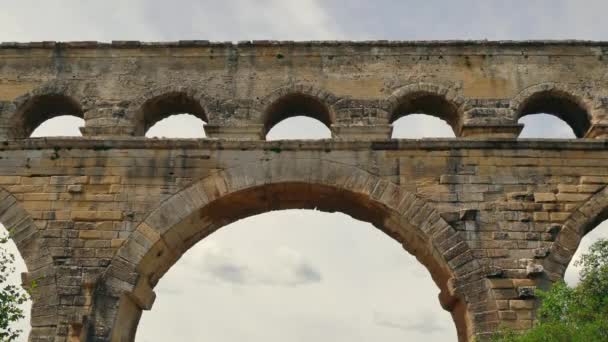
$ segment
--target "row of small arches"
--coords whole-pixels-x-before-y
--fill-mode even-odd
[[[559,91],[548,90],[535,93],[526,98],[515,111],[516,120],[529,115],[542,113],[552,115],[564,121],[571,129],[576,137],[583,137],[591,126],[591,116],[584,104],[575,97]],[[415,114],[425,114],[441,119],[457,134],[463,121],[462,104],[455,99],[450,100],[447,96],[430,92],[420,91],[406,94],[393,100],[387,110],[389,117],[384,119],[375,118],[376,122],[383,122],[395,123],[402,118]],[[324,102],[321,98],[303,93],[289,93],[277,98],[262,110],[262,117],[260,121],[263,125],[264,135],[268,134],[274,126],[286,119],[297,116],[306,116],[317,120],[329,128],[334,124],[342,122],[350,123],[351,118],[336,118],[338,109]],[[205,122],[209,121],[209,112],[198,99],[184,92],[170,92],[146,100],[136,111],[133,135],[142,136],[159,121],[176,114],[189,114]],[[34,96],[17,109],[10,123],[16,133],[14,137],[27,137],[44,121],[63,114],[84,118],[84,112],[79,103],[67,95],[54,94]],[[508,121],[514,118],[495,117],[490,119]],[[359,118],[364,121],[370,118]]]
[[[401,118],[394,122],[392,135],[392,139],[415,139],[428,137],[445,138],[456,137],[451,127],[441,119],[426,114],[413,114]],[[319,120],[303,116],[296,116],[284,120],[273,126],[266,136],[266,140],[301,139],[330,139],[332,135],[330,130]],[[175,114],[159,121],[150,127],[144,135],[149,138],[205,138],[204,121],[190,114]],[[519,137],[526,138],[576,138],[575,134],[566,122],[551,115],[543,114],[525,116],[519,121],[525,125]],[[38,126],[32,133],[31,137],[67,136],[82,136],[79,127],[84,126],[84,119],[69,115],[62,115],[50,119]]]

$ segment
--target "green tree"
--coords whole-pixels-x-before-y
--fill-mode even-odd
[[[14,261],[15,263],[15,256],[7,251],[6,246],[9,236],[0,236],[0,341],[15,341],[23,331],[13,328],[12,325],[24,317],[23,309],[21,307],[29,298],[26,292],[19,286],[7,283],[9,275],[15,272]]]
[[[537,320],[535,326],[530,330],[523,333],[519,333],[512,331],[501,331],[495,336],[494,341],[503,342],[566,342],[608,341],[608,240],[602,239],[594,243],[587,254],[583,255],[574,265],[581,266],[580,281],[575,287],[570,287],[563,282],[558,282],[548,291],[538,291],[541,302],[541,306],[537,312]]]

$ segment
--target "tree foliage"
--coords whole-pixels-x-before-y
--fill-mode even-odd
[[[608,341],[608,240],[602,239],[596,242],[590,247],[590,251],[582,256],[574,265],[581,266],[580,281],[575,287],[570,287],[563,282],[557,282],[548,292],[539,291],[541,305],[537,312],[537,320],[535,326],[530,330],[523,333],[519,333],[512,331],[502,331],[495,336],[494,341],[505,342],[567,342],[590,341]]]
[[[13,328],[14,323],[24,318],[24,313],[21,305],[26,302],[29,298],[26,292],[19,286],[8,283],[9,276],[15,272],[14,261],[15,263],[15,256],[7,251],[6,244],[8,241],[8,236],[0,236],[0,341],[15,341],[23,331]]]

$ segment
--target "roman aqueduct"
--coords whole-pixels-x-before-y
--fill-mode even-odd
[[[120,41],[109,43],[87,42],[0,43],[0,221],[8,228],[28,268],[23,284],[37,283],[33,298],[30,341],[133,341],[142,310],[149,310],[155,301],[154,285],[188,248],[228,223],[257,213],[290,208],[317,208],[328,212],[339,211],[372,224],[397,241],[427,268],[440,290],[439,303],[452,314],[461,341],[485,337],[501,325],[523,330],[532,326],[537,305],[535,291],[561,279],[582,237],[608,216],[608,43],[571,41],[496,42],[478,41],[414,42],[274,42],[211,43],[206,41],[151,43]],[[390,139],[393,121],[414,112],[440,117],[453,128],[456,139]],[[328,126],[334,138],[323,140],[265,141],[265,135],[277,122],[294,115],[309,115]],[[143,137],[149,126],[175,113],[190,113],[207,122],[205,139],[150,139]],[[537,113],[554,114],[570,125],[578,139],[545,140],[518,139],[520,117]],[[29,138],[32,131],[45,120],[65,113],[85,119],[82,138]]]

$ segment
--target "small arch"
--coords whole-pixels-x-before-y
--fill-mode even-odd
[[[157,137],[158,138],[205,138],[206,134],[204,128],[205,122],[199,118],[191,114],[173,114],[158,121],[147,130],[145,136],[149,138]]]
[[[271,129],[277,124],[282,121],[289,118],[299,116],[306,116],[318,120],[329,128],[334,121],[334,116],[329,106],[319,98],[315,96],[301,92],[289,93],[280,97],[271,103],[264,111],[264,135],[268,134]]]
[[[23,138],[28,137],[32,134],[34,130],[47,120],[60,116],[65,116],[67,115],[83,119],[84,115],[83,109],[79,102],[72,97],[64,94],[43,94],[30,97],[17,107],[17,109],[11,120],[12,134],[14,138]]]
[[[189,114],[205,122],[208,122],[207,113],[201,100],[196,96],[186,91],[176,90],[163,93],[150,98],[144,101],[139,108],[136,114],[136,119],[137,123],[136,130],[136,135],[143,135],[155,124],[161,120],[171,115],[180,114]]]
[[[570,125],[560,118],[550,114],[533,114],[525,116],[519,119],[518,123],[525,125],[524,126],[518,138],[533,138],[572,139],[576,138],[576,136]]]
[[[416,84],[403,87],[394,92],[387,101],[387,111],[390,115],[389,122],[392,123],[405,116],[413,114],[424,114],[434,116],[444,121],[451,127],[455,134],[458,132],[461,119],[461,108],[464,101],[459,97],[455,96],[446,88],[431,84]]]
[[[452,128],[446,121],[434,116],[422,114],[410,114],[397,119],[392,124],[393,127],[391,137],[393,139],[416,139],[428,137],[441,138],[452,138],[456,136]]]
[[[576,137],[582,138],[591,126],[591,120],[588,106],[583,99],[564,87],[553,84],[544,84],[527,88],[512,101],[511,106],[514,110],[516,115],[516,120],[528,115],[539,114],[549,114],[557,117],[566,122],[572,129]]]
[[[331,130],[322,122],[313,118],[305,116],[294,116],[281,121],[272,127],[268,132],[266,136],[266,140],[273,140],[296,139],[302,140],[305,139],[331,139],[332,135]]]

